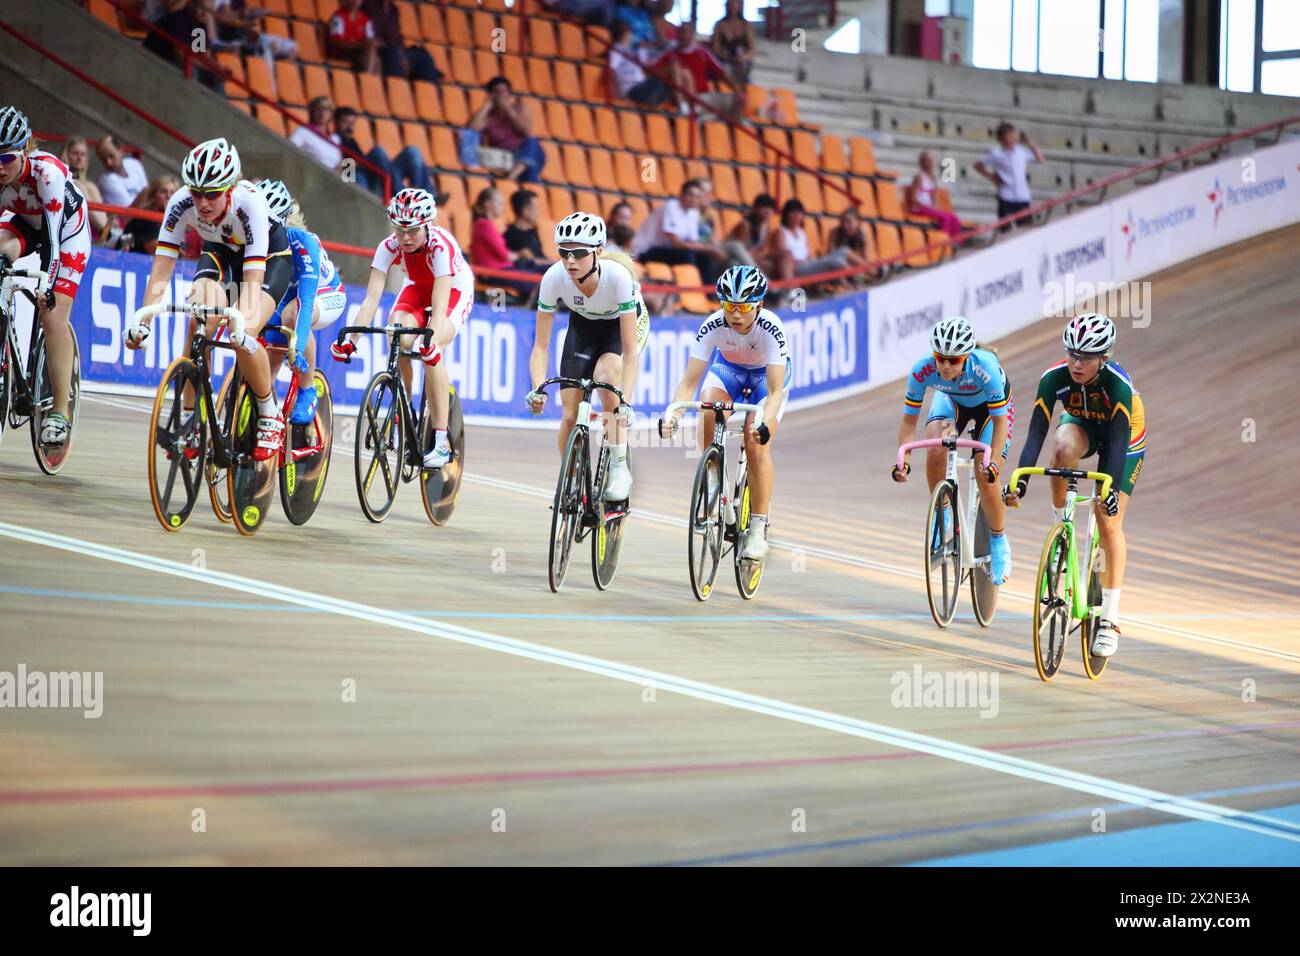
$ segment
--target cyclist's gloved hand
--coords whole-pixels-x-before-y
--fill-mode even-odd
[[[665,439],[670,438],[676,433],[679,423],[677,416],[670,416],[669,418],[660,420],[659,425],[659,431],[660,437]]]
[[[1113,517],[1117,516],[1119,508],[1117,494],[1113,486],[1102,501],[1102,506],[1108,516]]]
[[[422,337],[417,340],[416,348],[423,362],[426,366],[433,367],[440,363],[442,356],[441,348],[433,341],[432,337]]]
[[[904,483],[908,480],[908,476],[911,470],[910,466],[910,462],[905,461],[901,470],[896,463],[891,469],[891,476],[894,481],[900,483]]]
[[[1023,477],[1016,482],[1014,489],[1009,485],[1003,487],[1003,496],[1004,502],[1018,508],[1020,503],[1027,493],[1028,479]]]
[[[301,351],[295,349],[294,358],[292,364],[293,368],[298,371],[305,374],[310,369],[305,354]]]
[[[543,392],[535,390],[530,390],[525,397],[526,406],[531,413],[535,415],[541,414],[545,406],[547,395]]]
[[[988,465],[984,470],[986,481],[991,484],[995,484],[999,476],[999,466],[995,460],[990,459]]]
[[[336,341],[332,344],[330,349],[332,357],[337,361],[350,362],[350,357],[355,353],[356,349],[355,343],[351,341],[347,341],[340,343]]]
[[[52,288],[46,290],[41,297],[41,306],[44,311],[52,311],[56,305],[55,293]]]
[[[150,326],[142,322],[130,325],[125,329],[124,342],[127,348],[134,351],[142,348],[144,343],[148,337],[150,332]]]
[[[620,424],[625,428],[631,426],[633,419],[633,408],[629,405],[625,403],[616,408],[615,414]]]

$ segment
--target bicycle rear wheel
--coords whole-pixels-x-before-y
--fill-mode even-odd
[[[766,558],[755,560],[741,558],[744,538],[749,526],[751,509],[750,492],[747,469],[742,466],[737,485],[735,498],[737,519],[736,526],[737,536],[733,551],[734,570],[739,593],[743,599],[750,600],[758,590],[765,567]]]
[[[1088,600],[1089,614],[1080,628],[1082,639],[1082,653],[1086,676],[1091,680],[1096,680],[1101,677],[1110,659],[1092,654],[1090,648],[1100,621],[1099,613],[1094,613],[1094,609],[1100,608],[1102,601],[1101,575],[1096,566],[1097,550],[1094,546],[1088,580]]]
[[[80,371],[79,350],[75,330],[69,327],[72,344],[72,377],[68,406],[69,433],[63,445],[53,446],[43,444],[40,439],[41,432],[48,417],[53,413],[54,401],[54,391],[47,363],[46,339],[43,335],[39,338],[36,349],[32,387],[34,391],[34,413],[30,421],[32,448],[39,468],[47,475],[56,475],[65,464],[71,449],[79,417],[78,410],[80,391]]]
[[[7,426],[13,391],[12,358],[10,350],[7,324],[9,320],[6,316],[4,321],[0,323],[0,370],[0,441],[2,441]]]
[[[231,463],[227,476],[229,500],[234,525],[241,535],[250,536],[256,532],[267,517],[272,499],[275,495],[278,456],[257,462],[253,456],[257,441],[257,403],[248,384],[241,379],[235,391],[233,427],[230,436]]]
[[[217,420],[213,426],[215,433],[220,436],[226,448],[230,447],[230,436],[234,418],[234,405],[238,382],[242,379],[237,365],[231,367],[224,380],[215,405]],[[229,487],[227,469],[218,464],[214,455],[209,455],[206,467],[206,477],[211,505],[215,515],[221,523],[228,524],[232,522],[229,498]],[[203,405],[196,397],[196,406],[202,413]]]
[[[960,515],[954,486],[945,479],[937,484],[932,493],[926,524],[923,554],[928,603],[935,623],[941,628],[946,628],[954,620],[962,577],[960,535]]]
[[[971,597],[976,619],[980,626],[987,627],[992,623],[998,603],[999,587],[992,582],[990,558],[990,532],[982,507],[978,510],[973,541],[976,563],[970,572]]]
[[[448,423],[448,438],[452,453],[452,459],[440,469],[423,469],[421,473],[424,506],[428,517],[435,526],[442,526],[447,523],[454,512],[463,475],[465,447],[464,442],[464,420],[460,401],[453,385],[451,389]],[[433,431],[429,416],[425,414],[421,431],[423,448],[432,448]]]
[[[616,575],[625,533],[626,520],[629,508],[629,502],[605,502],[603,495],[603,482],[607,479],[610,453],[608,445],[602,445],[601,487],[595,489],[595,506],[598,517],[598,524],[592,536],[592,567],[595,584],[599,590],[607,590]]]
[[[400,481],[406,446],[406,429],[401,419],[401,405],[395,376],[384,370],[372,378],[365,391],[359,408],[356,429],[354,465],[357,493],[363,513],[371,522],[380,523],[386,518],[392,506]]]
[[[588,450],[585,429],[575,427],[570,435],[562,461],[552,508],[548,571],[548,582],[552,592],[558,592],[564,583],[573,544],[583,515],[586,478],[586,470],[589,466]]]
[[[1034,596],[1033,640],[1036,668],[1041,680],[1050,681],[1059,670],[1070,630],[1071,600],[1068,563],[1070,543],[1070,537],[1065,525],[1059,522],[1050,530],[1040,558]]]
[[[322,372],[317,369],[312,380],[318,396],[316,415],[312,423],[305,425],[286,424],[286,447],[284,464],[279,470],[279,487],[281,503],[286,516],[293,525],[302,525],[314,514],[323,492],[328,472],[332,447],[332,398],[328,382]],[[300,451],[300,456],[295,462],[293,452]]]
[[[187,385],[196,399],[200,394],[201,377],[197,366],[186,356],[173,361],[165,371],[155,396],[150,422],[148,468],[151,502],[157,518],[165,531],[178,531],[189,518],[198,498],[208,449],[207,424],[203,413],[192,411],[187,414],[184,408],[184,395]]]
[[[698,601],[705,601],[711,596],[721,562],[724,530],[721,509],[723,480],[722,457],[716,446],[710,445],[705,451],[697,467],[688,520],[688,565],[692,589]]]

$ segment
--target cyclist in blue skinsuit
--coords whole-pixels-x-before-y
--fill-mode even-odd
[[[1014,418],[1011,385],[994,352],[977,346],[974,330],[965,318],[958,316],[942,319],[931,333],[932,354],[916,362],[909,376],[898,440],[899,446],[913,439],[926,389],[937,390],[926,423],[925,438],[960,437],[970,424],[977,439],[989,445],[993,453],[988,469],[980,470],[978,484],[982,506],[990,531],[991,574],[994,584],[1003,584],[1012,572],[1010,545],[1004,534],[1006,507],[998,490],[999,460],[1009,456],[1011,429]],[[947,453],[941,448],[928,450],[926,471],[930,489],[945,478]],[[903,471],[894,466],[891,475],[895,481],[906,482],[911,463],[905,461]]]
[[[294,277],[267,325],[268,332],[277,330],[285,320],[294,323],[298,353],[293,363],[298,375],[299,391],[288,421],[293,424],[309,424],[314,418],[318,397],[313,382],[315,362],[315,345],[313,331],[334,324],[346,308],[346,296],[342,281],[316,235],[305,228],[299,209],[282,181],[262,180],[256,185],[266,198],[269,215],[284,224],[294,269]],[[277,332],[269,341],[288,342],[283,335]]]

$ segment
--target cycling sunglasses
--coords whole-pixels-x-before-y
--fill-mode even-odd
[[[760,307],[760,303],[745,303],[721,301],[721,305],[724,310],[744,314],[749,314],[756,311]]]
[[[1067,356],[1069,360],[1079,362],[1085,362],[1091,359],[1104,357],[1097,353],[1088,353],[1071,350],[1067,350]]]
[[[202,189],[194,187],[190,187],[190,193],[194,198],[210,200],[219,199],[233,188],[228,186],[214,189]]]
[[[965,361],[965,356],[945,356],[938,353],[932,353],[935,360],[938,364],[949,366],[956,366],[961,364]]]
[[[590,255],[594,254],[595,250],[589,247],[571,248],[564,248],[562,247],[558,249],[561,259],[569,258],[578,261],[582,261]]]
[[[0,154],[0,165],[7,165],[21,158],[23,154],[19,152],[9,152],[7,153]]]

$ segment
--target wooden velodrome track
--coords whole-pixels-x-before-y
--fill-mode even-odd
[[[1042,479],[1010,524],[1017,567],[991,630],[978,629],[964,594],[958,623],[942,632],[929,620],[919,566],[924,482],[897,487],[888,480],[902,385],[787,417],[778,441],[774,549],[758,599],[741,603],[728,576],[707,605],[690,597],[681,518],[695,461],[678,449],[635,449],[635,517],[619,576],[609,593],[595,591],[583,550],[560,596],[546,589],[547,506],[558,464],[551,432],[471,429],[469,478],[451,525],[435,530],[408,485],[386,524],[370,526],[356,507],[349,449],[340,449],[317,517],[295,529],[278,512],[251,541],[216,523],[203,502],[181,534],[160,531],[146,497],[144,401],[88,396],[69,467],[55,480],[38,475],[22,431],[0,445],[0,669],[104,671],[104,714],[94,721],[73,710],[0,710],[0,862],[8,864],[664,864],[690,862],[895,864],[991,852],[980,862],[1300,863],[1300,597],[1293,571],[1300,559],[1294,493],[1300,453],[1282,392],[1300,343],[1299,227],[1224,251],[1156,276],[1150,328],[1122,327],[1117,358],[1133,375],[1148,407],[1149,453],[1129,515],[1130,564],[1121,650],[1099,684],[1085,680],[1074,644],[1055,683],[1041,684],[1032,666],[1027,598],[1048,516]],[[998,675],[997,709],[894,707],[894,675],[915,670]],[[1038,373],[1059,356],[1059,322],[1052,319],[997,344],[1015,385],[1023,434]],[[222,586],[223,572],[292,589],[281,598]],[[1242,442],[1244,418],[1255,419],[1256,442]],[[346,680],[356,681],[356,702],[341,700]]]

